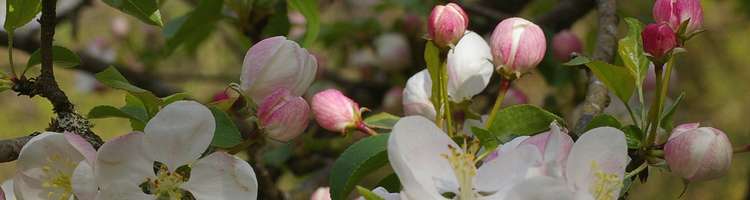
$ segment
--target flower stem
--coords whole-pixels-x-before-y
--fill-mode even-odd
[[[230,148],[227,152],[230,154],[236,154],[246,149],[250,146],[256,143],[257,143],[257,139],[247,139],[241,143]]]
[[[447,61],[447,59],[441,62],[441,68],[439,76],[440,76],[441,90],[441,97],[442,102],[441,103],[444,109],[443,113],[445,118],[446,131],[450,137],[454,136],[453,125],[453,111],[452,113],[449,97],[447,88],[448,86]]]
[[[12,74],[12,78],[16,78],[17,76],[14,64],[13,57],[13,35],[14,31],[8,31],[8,53],[9,63],[11,70]]]
[[[749,144],[736,148],[734,148],[733,153],[736,154],[741,153],[750,152],[750,144]]]
[[[649,118],[647,127],[649,128],[647,134],[643,143],[644,150],[652,145],[655,139],[657,131],[659,127],[659,116],[661,112],[661,106],[663,99],[663,95],[662,97],[661,93],[655,96],[649,111]],[[656,91],[662,91],[663,83],[663,63],[655,63],[655,69],[654,67],[656,79]]]
[[[626,179],[631,178],[631,177],[636,175],[642,171],[646,169],[647,169],[648,164],[645,162],[637,168],[630,172],[627,172],[624,177],[623,179]]]
[[[496,116],[498,111],[499,111],[509,88],[510,86],[511,80],[506,78],[501,78],[500,86],[499,90],[498,95],[495,101],[494,105],[488,118],[485,125],[486,128],[489,128]]]

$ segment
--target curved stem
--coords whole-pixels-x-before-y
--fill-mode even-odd
[[[13,57],[13,33],[14,31],[10,30],[12,31],[8,31],[8,53],[9,63],[11,70],[12,74],[12,78],[16,78],[17,76],[16,70],[15,69]]]
[[[488,128],[490,127],[492,120],[493,122],[499,110],[500,110],[502,103],[510,86],[510,79],[502,78],[501,79],[500,88],[498,94],[498,96],[495,101],[494,105],[489,116],[489,117],[486,122],[485,127]]]
[[[645,162],[637,168],[630,172],[627,172],[624,177],[624,179],[626,179],[631,178],[631,177],[636,175],[642,171],[646,169],[647,169],[648,164]]]
[[[651,108],[649,111],[649,116],[648,127],[649,127],[647,136],[643,144],[644,149],[650,147],[653,143],[655,139],[657,131],[659,127],[659,116],[661,112],[661,105],[663,100],[663,96],[661,94],[657,94],[652,102]],[[663,83],[663,78],[662,80],[663,72],[663,63],[655,63],[655,69],[654,67],[656,79],[656,91],[662,91]]]

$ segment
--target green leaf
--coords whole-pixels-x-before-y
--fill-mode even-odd
[[[220,109],[212,106],[210,109],[214,116],[216,123],[216,127],[213,138],[211,144],[213,146],[221,148],[230,148],[235,146],[242,142],[242,138],[238,129],[234,123],[231,119],[229,115]]]
[[[617,119],[610,115],[606,114],[600,114],[593,118],[587,126],[585,130],[586,131],[596,128],[601,127],[611,127],[616,128],[618,129],[622,127],[622,125]]]
[[[363,177],[371,172],[384,166],[388,163],[386,148],[389,134],[381,134],[365,138],[353,144],[346,149],[335,162],[331,170],[331,173],[329,178],[331,191],[331,197],[335,200],[341,200],[345,199],[355,186]]]
[[[272,149],[263,153],[263,159],[265,162],[267,164],[274,167],[282,168],[284,167],[284,163],[290,158],[293,152],[292,146],[291,143],[284,143],[280,146]]]
[[[428,41],[425,46],[424,58],[426,63],[428,72],[431,80],[439,80],[439,73],[438,73],[441,69],[441,63],[439,55],[440,51],[438,47],[431,41]],[[434,106],[439,106],[440,97],[439,95],[433,95],[430,99]],[[437,82],[433,81],[433,86],[431,89],[432,94],[440,94],[439,87],[434,87]]]
[[[356,188],[359,194],[366,200],[384,200],[383,198],[379,196],[375,193],[365,188],[360,186],[356,186]]]
[[[139,131],[143,131],[147,122],[150,120],[147,109],[142,101],[137,97],[131,94],[126,94],[125,100],[126,104],[120,110],[140,120],[130,120],[131,126],[134,130]]]
[[[78,55],[70,50],[64,47],[58,46],[52,46],[53,57],[53,61],[55,66],[66,68],[73,68],[80,65],[80,59]],[[35,50],[30,57],[27,63],[27,67],[33,67],[37,65],[41,64],[41,55],[39,50]]]
[[[478,127],[471,127],[471,130],[474,135],[477,139],[479,139],[481,145],[487,150],[493,150],[498,146],[499,146],[500,141],[488,130]]]
[[[119,10],[127,14],[135,17],[144,22],[148,24],[159,26],[163,26],[163,23],[161,17],[157,0],[103,0],[106,4]]]
[[[11,89],[13,85],[12,81],[4,79],[0,79],[0,93]]]
[[[622,127],[621,130],[625,133],[626,139],[627,144],[629,149],[637,149],[641,147],[641,142],[643,138],[643,133],[641,129],[634,125],[627,125],[629,126]]]
[[[368,117],[364,120],[365,124],[366,124],[371,127],[385,129],[392,129],[395,124],[400,118],[400,117],[391,114],[386,112],[382,112]]]
[[[598,78],[612,91],[619,97],[622,102],[628,102],[633,93],[635,86],[635,82],[634,78],[627,68],[622,67],[609,64],[604,62],[598,61],[593,61],[586,64],[586,65],[594,74]]]
[[[650,62],[648,58],[647,58],[643,49],[641,33],[644,25],[636,19],[632,18],[624,18],[629,30],[627,36],[621,39],[618,44],[618,53],[625,66],[635,78],[635,82],[638,87],[642,86],[644,80],[647,74]]]
[[[207,37],[214,28],[216,23],[221,17],[221,10],[223,5],[223,1],[217,0],[201,0],[196,9],[167,23],[166,27],[164,28],[163,33],[167,41],[167,46],[166,50],[169,54],[179,47],[182,43],[189,42],[198,43]]]
[[[671,132],[671,129],[674,128],[674,123],[673,118],[674,114],[676,111],[676,109],[685,97],[685,92],[682,92],[674,102],[665,110],[666,112],[664,113],[660,123],[662,128],[663,128],[669,132]]]
[[[287,35],[289,32],[291,26],[288,15],[287,10],[287,6],[279,4],[279,6],[276,6],[276,12],[270,16],[268,23],[263,29],[262,34],[264,36],[269,36],[267,37],[282,35]]]
[[[586,64],[592,61],[591,59],[585,56],[579,55],[567,62],[562,64],[562,65],[569,66],[577,66]]]
[[[88,114],[87,117],[90,119],[111,118],[110,117],[122,118],[138,120],[143,122],[143,119],[136,115],[132,115],[118,108],[112,106],[104,105],[100,105],[102,106],[97,106],[91,109]]]
[[[161,99],[161,106],[165,106],[170,104],[176,101],[184,100],[192,97],[189,94],[185,93],[178,93],[162,98]]]
[[[106,86],[116,89],[124,90],[136,97],[142,102],[146,109],[149,117],[154,116],[159,109],[159,105],[161,104],[161,100],[152,93],[146,90],[140,88],[136,86],[130,84],[125,77],[120,74],[115,68],[110,66],[106,69],[96,74],[95,75],[96,79]]]
[[[34,19],[41,10],[41,0],[6,0],[6,8],[7,10],[4,23],[4,29],[9,32],[13,31],[16,29],[25,25]]]
[[[503,109],[497,112],[495,119],[490,124],[489,130],[500,142],[506,142],[517,136],[531,135],[542,132],[549,129],[550,124],[554,121],[561,123],[565,122],[563,119],[550,112],[538,107],[530,105],[515,105]]]
[[[317,39],[320,29],[320,21],[318,5],[318,0],[288,0],[289,5],[293,8],[297,10],[305,17],[306,25],[306,31],[303,43],[302,44],[303,47],[308,48]]]
[[[390,191],[400,191],[402,190],[402,186],[398,177],[395,173],[392,173],[379,181],[377,185],[378,187],[382,187],[387,190]]]

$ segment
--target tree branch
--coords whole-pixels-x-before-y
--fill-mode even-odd
[[[614,58],[614,53],[616,46],[616,39],[618,19],[616,15],[616,0],[597,0],[597,6],[599,18],[599,25],[597,39],[597,44],[593,56],[594,59],[608,62],[612,62]],[[575,126],[574,132],[581,135],[593,117],[599,114],[608,106],[610,101],[607,89],[605,85],[587,70],[587,75],[589,79],[588,91],[582,106],[582,113]]]

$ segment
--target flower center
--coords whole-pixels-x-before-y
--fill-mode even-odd
[[[591,165],[591,169],[594,174],[595,180],[589,189],[595,200],[614,200],[620,194],[615,194],[622,186],[622,181],[617,174],[609,173],[604,172],[594,160]]]
[[[477,199],[478,195],[474,190],[473,183],[473,179],[477,172],[477,169],[475,165],[475,158],[474,154],[469,151],[460,151],[453,147],[449,146],[450,151],[450,155],[443,155],[450,163],[458,182],[459,186],[459,194],[457,194],[458,199],[463,200],[472,200]]]
[[[186,165],[178,168],[175,172],[171,172],[166,165],[156,162],[153,166],[157,177],[151,178],[147,178],[146,182],[142,183],[140,186],[145,193],[156,196],[158,200],[179,199],[194,199],[190,193],[179,186],[188,181],[190,172],[190,167]]]
[[[65,172],[72,171],[76,168],[77,163],[67,159],[59,154],[54,154],[46,158],[46,164],[41,168],[44,175],[42,182],[42,187],[49,190],[47,194],[48,199],[56,199],[65,200],[69,199],[72,194],[71,174]]]

